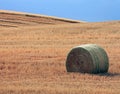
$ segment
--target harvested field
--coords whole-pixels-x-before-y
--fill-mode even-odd
[[[120,22],[118,21],[109,22],[93,23],[78,23],[60,22],[60,23],[56,20],[50,24],[34,23],[34,16],[32,17],[31,22],[28,21],[29,17],[24,18],[24,17],[19,15],[9,16],[5,13],[4,16],[0,12],[0,94],[81,94],[119,94],[120,90],[120,57],[119,59],[120,53]],[[83,44],[89,44],[97,44],[104,48],[108,54],[109,58],[110,65],[108,73],[95,75],[93,74],[71,73],[67,73],[65,65],[67,55],[71,48]],[[45,23],[51,22],[47,20],[43,21]]]
[[[36,25],[40,24],[38,25],[43,25],[48,24],[46,25],[51,24],[58,24],[73,23],[80,23],[80,21],[71,20],[58,18],[48,16],[31,14],[25,13],[15,12],[0,10],[0,26],[4,26],[7,27],[5,26],[9,27],[7,26],[11,27],[26,26],[32,26]]]

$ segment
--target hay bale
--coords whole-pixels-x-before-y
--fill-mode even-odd
[[[66,64],[67,73],[68,72],[74,72],[89,73],[104,73],[108,72],[109,64],[109,62],[107,54],[104,49],[99,46],[95,44],[85,44],[87,45],[83,45],[75,47],[70,51],[67,57]]]

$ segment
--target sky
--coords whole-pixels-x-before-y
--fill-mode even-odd
[[[119,12],[120,6],[120,0],[0,0],[0,10],[8,10],[24,12],[32,13],[36,14],[40,14],[49,16],[53,16],[58,17],[70,19],[77,20],[85,21],[90,22],[101,22],[105,21],[120,20],[120,10]]]

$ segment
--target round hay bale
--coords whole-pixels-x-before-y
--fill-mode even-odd
[[[87,45],[83,45],[75,47],[70,51],[67,57],[66,64],[67,73],[68,72],[74,72],[89,73],[104,73],[108,72],[109,64],[109,62],[107,54],[104,49],[99,46],[95,44],[85,44]]]

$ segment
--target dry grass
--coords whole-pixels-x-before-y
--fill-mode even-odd
[[[81,94],[119,94],[120,90],[120,57],[119,59],[120,53],[120,21],[116,22],[93,23],[62,24],[50,25],[43,25],[39,24],[35,25],[28,25],[22,26],[17,23],[15,25],[18,27],[10,27],[0,26],[0,93],[3,94]],[[105,74],[101,74],[95,75],[91,74],[69,73],[66,72],[65,63],[67,55],[71,48],[75,46],[83,44],[87,44],[88,43],[94,43],[99,45],[103,47],[107,51],[109,58],[110,64],[109,73]],[[6,23],[10,24],[9,22]]]

